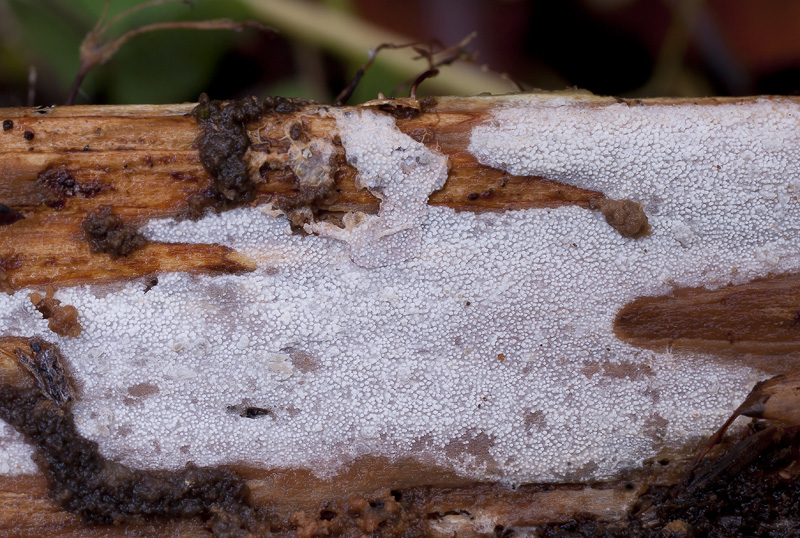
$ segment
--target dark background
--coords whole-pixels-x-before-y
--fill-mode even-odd
[[[315,23],[324,24],[330,12],[359,19],[362,23],[415,40],[437,39],[447,45],[457,43],[475,29],[479,35],[466,47],[477,54],[476,62],[520,81],[527,88],[558,89],[575,86],[600,94],[641,97],[770,94],[793,94],[800,90],[800,0],[319,0]],[[330,103],[365,60],[370,43],[355,53],[315,43],[304,22],[282,27],[278,37],[250,29],[241,32],[169,30],[133,37],[109,62],[92,70],[82,87],[75,104],[194,102],[203,90],[218,99],[271,94],[313,98]],[[63,104],[79,65],[79,45],[101,14],[104,0],[0,0],[0,106],[40,105]],[[118,37],[131,28],[155,22],[225,18],[275,23],[254,12],[252,5],[274,0],[196,0],[193,7],[179,2],[150,7],[125,18],[110,29],[108,38]],[[377,63],[366,74],[351,103],[374,98],[379,91],[389,94],[409,76]],[[111,0],[110,16],[142,2],[138,0]],[[481,89],[460,87],[454,76],[450,93],[473,94]],[[412,50],[386,52],[414,56]],[[420,61],[419,74],[427,67]],[[427,93],[423,82],[419,95]]]

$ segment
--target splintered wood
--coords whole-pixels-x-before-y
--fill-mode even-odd
[[[800,334],[800,99],[622,100],[569,92],[465,98],[381,99],[349,108],[295,99],[274,98],[178,105],[0,109],[0,300],[0,387],[41,392],[44,403],[22,402],[34,408],[57,403],[100,460],[156,482],[192,462],[211,475],[225,465],[250,488],[235,517],[256,510],[274,532],[310,536],[381,532],[399,535],[476,536],[535,526],[545,535],[587,535],[588,530],[707,533],[711,509],[700,515],[691,506],[706,502],[723,519],[750,496],[781,517],[800,490],[782,477],[794,475]],[[198,518],[130,525],[146,516],[126,512],[118,528],[90,527],[49,501],[46,479],[27,456],[32,449],[9,429],[0,448],[0,533],[60,536],[207,535]],[[769,422],[754,436],[738,423],[725,433],[739,415]],[[740,481],[766,475],[763,499]],[[205,505],[196,512],[209,521],[219,516],[219,506]],[[150,506],[133,492],[131,505]],[[0,400],[0,412],[11,413],[11,403]],[[736,533],[754,522],[743,516]]]
[[[0,262],[5,290],[48,284],[76,284],[128,279],[164,272],[227,273],[251,270],[253,262],[221,245],[149,242],[127,256],[114,259],[102,252],[93,252],[81,225],[88,215],[104,206],[113,207],[114,213],[132,225],[140,225],[157,218],[188,216],[191,198],[207,190],[212,180],[201,164],[194,142],[200,133],[196,120],[189,115],[194,106],[74,107],[0,110],[0,116],[14,125],[0,133],[0,202],[25,217],[0,230]],[[481,165],[468,153],[470,126],[482,120],[486,108],[456,101],[448,108],[430,111],[414,119],[400,119],[397,126],[411,136],[446,153],[450,159],[449,179],[444,188],[432,195],[429,204],[473,211],[499,210],[579,204],[585,206],[598,194],[534,177],[517,176]],[[324,208],[329,212],[363,211],[373,213],[378,210],[378,200],[366,190],[355,188],[355,168],[341,162],[335,200]],[[281,126],[305,121],[305,131],[318,135],[333,128],[333,120],[304,115],[302,110],[254,128],[263,139],[288,140]],[[283,168],[265,171],[264,181],[257,184],[255,203],[300,195],[294,174]],[[33,133],[31,140],[24,133]]]

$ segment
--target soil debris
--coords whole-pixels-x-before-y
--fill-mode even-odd
[[[28,296],[34,306],[43,316],[48,322],[49,329],[60,336],[76,337],[80,335],[82,327],[78,320],[78,311],[73,305],[61,305],[61,301],[54,298],[55,288],[51,285],[46,286],[46,294],[44,297],[40,294],[36,292],[30,293]]]
[[[297,538],[311,538],[317,536],[373,536],[378,535],[384,538],[421,535],[419,527],[419,515],[413,517],[388,489],[382,489],[369,496],[351,495],[346,501],[339,503],[328,503],[316,513],[306,512],[296,512],[290,516],[289,522],[295,529]]]
[[[85,218],[82,223],[83,230],[90,243],[93,252],[100,252],[108,254],[114,259],[127,256],[147,243],[147,239],[139,233],[137,227],[124,221],[118,216],[113,214],[111,206],[101,206]]]
[[[251,144],[246,128],[247,124],[260,120],[264,115],[272,113],[285,114],[293,113],[307,102],[303,100],[268,96],[263,102],[254,97],[249,97],[234,101],[211,100],[205,93],[199,97],[199,103],[191,113],[201,127],[201,133],[196,142],[200,155],[202,164],[212,177],[213,181],[209,191],[199,198],[190,201],[189,214],[190,218],[198,218],[207,207],[211,207],[219,211],[251,202],[254,198],[255,181],[249,172],[244,156]]]
[[[158,285],[158,278],[155,276],[152,277],[147,279],[145,284],[144,293],[145,293],[149,292],[152,288]]]
[[[133,469],[107,459],[100,454],[96,443],[82,437],[77,430],[71,409],[73,398],[52,398],[54,388],[41,384],[49,372],[64,372],[59,363],[60,357],[56,347],[34,338],[31,342],[33,358],[20,351],[18,355],[23,365],[34,364],[29,368],[40,383],[37,388],[21,388],[9,385],[0,386],[0,417],[22,434],[35,448],[35,461],[48,480],[51,498],[65,510],[80,515],[86,523],[103,525],[199,517],[216,537],[264,536],[270,531],[264,517],[251,506],[249,490],[244,480],[235,472],[224,468],[200,468],[190,464],[182,471],[158,472]],[[68,384],[66,377],[61,375],[63,382]]]
[[[613,200],[606,198],[598,198],[592,198],[589,202],[591,208],[600,210],[607,222],[619,232],[623,237],[632,238],[640,238],[648,235],[651,231],[646,215],[641,204],[628,200]]]
[[[628,518],[612,522],[602,522],[587,518],[541,528],[537,537],[620,537],[711,536],[721,538],[751,536],[800,536],[800,515],[796,509],[800,500],[800,467],[796,464],[800,457],[800,428],[781,429],[773,427],[764,429],[763,423],[755,423],[752,434],[734,445],[725,455],[714,461],[705,462],[689,483],[683,482],[675,486],[652,486],[639,499],[636,506]]]

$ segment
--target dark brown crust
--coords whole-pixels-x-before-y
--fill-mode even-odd
[[[92,252],[108,254],[114,259],[126,257],[147,244],[146,238],[139,233],[137,227],[131,223],[125,222],[117,215],[113,214],[111,206],[101,206],[91,213],[82,221],[81,226],[90,244]]]
[[[60,354],[55,346],[39,339],[32,339],[28,342],[29,352],[19,349],[18,356],[37,380],[37,387],[18,387],[12,384],[0,384],[0,417],[22,434],[35,449],[34,460],[48,481],[50,498],[65,510],[79,515],[86,523],[104,525],[126,523],[138,524],[157,519],[169,520],[198,517],[204,520],[214,536],[245,537],[269,531],[269,527],[249,504],[250,492],[244,480],[233,471],[223,468],[199,468],[190,464],[183,471],[159,472],[136,470],[106,459],[100,454],[96,443],[82,437],[77,430],[71,409],[74,401],[74,393],[62,366]]]

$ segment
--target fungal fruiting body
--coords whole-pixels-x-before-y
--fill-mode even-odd
[[[392,116],[366,109],[331,110],[348,162],[360,173],[360,184],[382,200],[378,215],[345,215],[344,228],[321,222],[306,223],[307,235],[292,234],[288,221],[266,207],[245,206],[194,220],[155,219],[137,229],[149,241],[220,243],[256,261],[253,272],[231,275],[159,274],[158,285],[143,293],[141,283],[60,287],[57,298],[80,311],[82,331],[76,338],[54,337],[82,392],[73,409],[81,435],[97,442],[104,457],[141,469],[180,469],[189,461],[202,466],[236,463],[266,469],[307,469],[321,477],[334,477],[354,462],[411,460],[469,479],[514,483],[610,479],[671,447],[691,446],[722,424],[764,374],[751,366],[698,351],[683,353],[637,348],[615,337],[613,321],[622,307],[639,297],[669,294],[676,287],[716,287],[799,271],[800,107],[789,99],[756,99],[734,103],[631,106],[611,100],[573,99],[553,94],[493,98],[484,119],[473,127],[468,151],[482,164],[520,176],[536,176],[600,192],[606,197],[642,205],[651,233],[627,238],[590,207],[549,207],[477,214],[427,205],[428,196],[442,186],[447,174],[447,157],[399,131]],[[0,297],[2,332],[28,336],[47,333],[47,325],[28,300],[29,289]],[[33,473],[30,450],[10,427],[2,425],[0,473]],[[254,416],[232,410],[250,408],[269,410]]]

